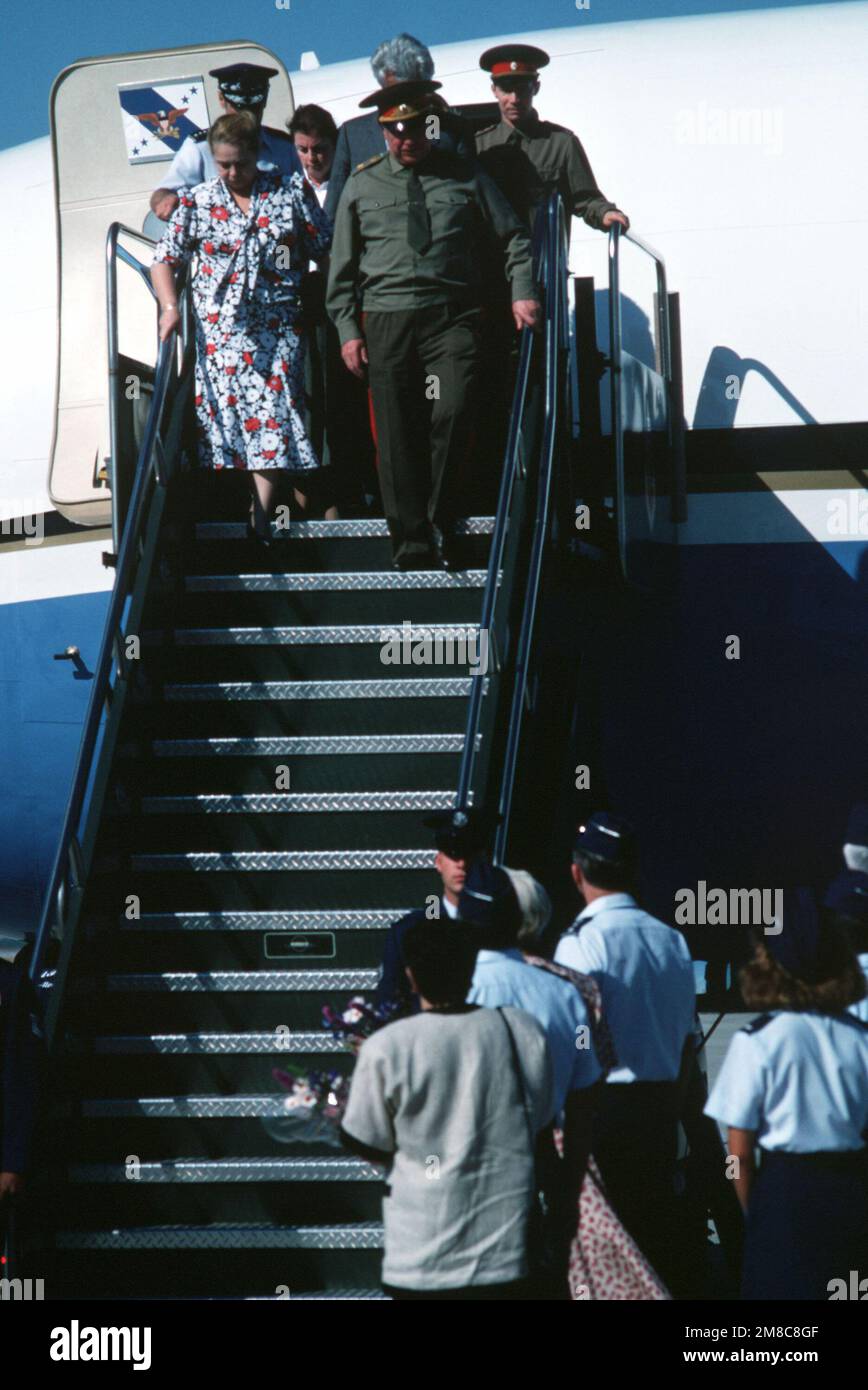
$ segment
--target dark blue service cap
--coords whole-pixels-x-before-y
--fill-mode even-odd
[[[794,977],[810,983],[814,982],[821,941],[821,921],[815,896],[809,888],[783,889],[780,915],[775,918],[774,931],[765,930],[761,937],[762,943],[781,967]]]
[[[845,839],[845,843],[868,847],[868,802],[855,803],[849,814]]]
[[[824,906],[837,913],[851,918],[868,926],[868,874],[848,869],[841,872],[828,887],[824,899]]]
[[[210,70],[209,75],[217,79],[220,91],[233,105],[245,109],[256,109],[267,100],[268,89],[270,81],[280,70],[257,64],[241,62],[228,65]]]
[[[496,822],[482,811],[464,807],[457,807],[452,809],[433,813],[423,819],[423,824],[434,831],[434,841],[436,848],[453,858],[458,858],[481,852],[486,846],[490,831]]]
[[[458,908],[460,920],[486,930],[487,939],[500,938],[506,944],[514,941],[521,915],[517,898],[508,874],[502,869],[484,861],[477,861],[469,867],[464,886],[459,897]]]
[[[575,850],[582,850],[610,863],[622,864],[631,860],[635,853],[636,845],[634,831],[626,819],[608,812],[595,812],[585,823],[578,827],[574,846]]]

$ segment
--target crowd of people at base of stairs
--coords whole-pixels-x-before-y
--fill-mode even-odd
[[[329,112],[314,104],[301,105],[287,121],[288,134],[262,123],[270,85],[278,69],[240,62],[214,69],[222,113],[210,128],[186,138],[150,199],[154,221],[166,223],[155,251],[151,276],[160,307],[159,335],[163,342],[181,326],[176,272],[197,260],[191,291],[196,334],[196,425],[199,465],[246,472],[250,478],[250,539],[270,546],[281,477],[288,478],[301,515],[332,520],[381,508],[389,529],[395,569],[454,568],[456,523],[463,512],[493,503],[505,440],[517,331],[541,325],[540,289],[534,282],[530,233],[535,212],[552,190],[561,192],[566,210],[601,231],[629,219],[601,194],[581,144],[573,132],[540,118],[533,103],[549,56],[536,46],[504,43],[480,55],[500,119],[478,132],[442,99],[430,52],[418,39],[402,34],[380,44],[370,59],[378,87],[359,104],[369,112],[337,128]]]
[[[682,933],[643,911],[636,899],[638,846],[626,820],[599,812],[578,829],[570,870],[582,907],[547,960],[538,945],[551,917],[546,891],[525,872],[492,866],[484,850],[491,828],[482,812],[458,809],[431,817],[442,896],[394,924],[387,939],[377,1002],[396,1005],[397,1016],[361,1046],[341,1133],[348,1149],[388,1168],[383,1285],[394,1298],[505,1298],[642,1299],[703,1297],[703,1257],[710,1213],[744,1299],[826,1299],[847,1270],[868,1268],[868,803],[850,813],[843,870],[821,897],[807,888],[782,889],[773,926],[758,929],[739,979],[743,1004],[760,1015],[735,1033],[709,1095],[700,1069],[693,963]],[[679,1162],[679,1129],[690,1151],[687,1166]],[[691,1170],[687,1190],[679,1192],[678,1171]],[[728,1129],[725,1148],[716,1124]]]

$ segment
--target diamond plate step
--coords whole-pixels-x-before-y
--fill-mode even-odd
[[[463,752],[465,739],[462,733],[414,734],[291,737],[267,736],[155,740],[150,746],[156,757],[200,757],[204,755],[249,757],[408,754],[453,754]],[[481,746],[481,734],[477,739],[477,747]]]
[[[137,920],[128,920],[123,914],[118,921],[119,930],[126,933],[157,931],[162,932],[253,932],[272,931],[291,932],[355,930],[385,930],[412,909],[387,909],[328,910],[327,911],[183,912],[144,914]]]
[[[342,1053],[346,1051],[344,1044],[327,1031],[276,1032],[272,1030],[236,1033],[222,1032],[99,1036],[93,1039],[93,1053],[100,1055],[134,1055],[149,1054],[172,1055],[277,1055]]]
[[[168,701],[230,701],[247,700],[266,701],[305,700],[309,701],[355,699],[379,701],[385,699],[469,698],[474,676],[439,679],[298,681],[222,682],[199,684],[178,683],[164,685],[164,698]]]
[[[291,522],[289,528],[272,525],[272,532],[275,537],[292,539],[363,538],[387,537],[389,533],[385,518],[361,518],[333,521]],[[195,529],[196,538],[203,540],[246,540],[246,524],[237,522],[198,522]],[[488,535],[494,532],[494,517],[473,517],[457,521],[455,527],[456,535]]]
[[[330,591],[463,589],[484,587],[488,573],[483,570],[473,570],[449,572],[437,570],[404,572],[384,571],[361,572],[242,574],[216,575],[190,575],[184,580],[187,593],[218,592],[249,592],[290,591],[319,592]]]
[[[215,1095],[87,1099],[82,1102],[81,1113],[88,1118],[136,1117],[141,1118],[195,1118],[208,1119],[231,1118],[282,1118],[287,1114],[285,1093],[261,1095]],[[318,1164],[350,1162],[343,1159],[316,1160]],[[331,1174],[323,1168],[323,1175],[328,1178]]]
[[[255,851],[234,853],[196,852],[177,854],[131,855],[131,866],[134,871],[221,872],[278,872],[338,870],[429,869],[433,867],[435,852],[429,849],[410,849],[406,850],[277,851]]]
[[[68,1170],[69,1180],[75,1183],[186,1183],[335,1182],[383,1182],[383,1170],[361,1160],[346,1158],[309,1158],[301,1159],[181,1159],[138,1163],[135,1180],[131,1179],[124,1163],[71,1165]]]
[[[58,1231],[55,1242],[57,1249],[108,1250],[231,1249],[235,1250],[300,1249],[382,1249],[383,1232],[381,1223],[353,1223],[304,1227],[234,1224],[226,1223],[207,1226],[174,1225],[95,1231]]]
[[[366,644],[379,645],[396,637],[403,637],[400,625],[384,624],[380,625],[342,625],[301,627],[295,626],[268,627],[264,626],[213,628],[189,628],[147,631],[142,635],[146,646],[161,643],[169,636],[174,647],[205,646],[256,646],[287,645],[291,646],[352,645]],[[428,638],[441,641],[468,642],[475,638],[479,630],[478,624],[416,623],[407,633],[408,640],[415,642]]]
[[[414,792],[303,793],[207,794],[143,797],[140,808],[144,814],[247,814],[407,811],[450,809],[454,804],[455,794],[452,790]]]
[[[379,976],[378,970],[298,970],[294,971],[246,971],[174,972],[111,974],[106,977],[106,987],[111,992],[133,993],[144,992],[199,993],[242,992],[298,992],[336,990],[375,989]]]

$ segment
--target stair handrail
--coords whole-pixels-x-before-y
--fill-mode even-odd
[[[479,622],[480,632],[488,635],[489,665],[496,677],[510,655],[498,639],[497,618],[505,610],[500,585],[516,483],[526,466],[523,430],[532,367],[539,358],[541,337],[539,333],[527,328],[521,332],[518,364],[496,512]],[[479,675],[472,680],[468,706],[464,741],[455,798],[456,807],[466,807],[477,790],[474,785],[487,681]],[[552,194],[549,203],[539,209],[535,220],[533,234],[534,275],[538,284],[544,287],[546,276],[546,239],[550,206],[560,205],[560,195]],[[489,733],[493,728],[496,701],[490,701]],[[512,541],[516,545],[519,539],[513,532]]]
[[[620,248],[622,239],[626,239],[654,261],[657,280],[656,312],[660,373],[666,384],[667,431],[670,451],[675,451],[678,433],[684,428],[678,404],[681,395],[673,370],[672,342],[673,332],[665,262],[661,253],[634,232],[615,222],[609,228],[608,251],[609,285],[609,338],[610,396],[614,450],[616,518],[620,567],[625,580],[627,576],[626,494],[621,369],[622,335],[622,300],[620,280]]]
[[[545,402],[532,541],[520,630],[517,641],[511,705],[501,777],[493,856],[495,864],[503,863],[508,839],[513,793],[523,721],[528,692],[528,682],[537,609],[548,542],[552,500],[557,484],[556,468],[558,436],[564,422],[562,407],[566,404],[566,363],[570,348],[568,312],[568,241],[565,211],[560,195],[553,195],[545,207],[543,250],[546,292],[544,333]]]
[[[82,891],[87,874],[82,847],[81,824],[105,707],[109,707],[118,683],[127,679],[127,658],[124,645],[123,614],[135,583],[139,557],[139,545],[149,508],[151,484],[164,488],[167,482],[162,467],[160,430],[169,388],[178,375],[178,347],[173,334],[158,347],[154,391],[139,452],[132,490],[116,556],[115,575],[69,794],[30,961],[29,974],[34,983],[40,979],[50,938],[55,931],[62,938],[71,896]],[[152,240],[116,221],[109,227],[106,239],[109,371],[117,370],[117,262],[123,261],[143,277],[156,303],[147,265],[118,244],[122,233],[153,247]],[[113,403],[110,407],[112,463],[118,458],[117,415]],[[186,287],[180,282],[178,295],[186,300]],[[114,378],[110,377],[110,402],[114,396]],[[186,302],[181,321],[188,322]]]

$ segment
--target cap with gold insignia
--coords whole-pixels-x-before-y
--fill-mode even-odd
[[[416,80],[392,84],[384,88],[379,88],[359,103],[362,108],[377,107],[379,124],[394,124],[399,132],[403,129],[404,124],[421,116],[428,116],[435,107],[433,95],[443,84],[434,80]]]
[[[277,69],[256,64],[241,62],[210,70],[209,75],[217,79],[220,92],[233,106],[246,110],[255,110],[266,102],[270,79],[279,74]]]
[[[434,831],[435,847],[452,858],[471,857],[484,851],[492,822],[484,813],[465,807],[457,807],[452,809],[434,813],[424,818],[423,824]]]
[[[543,50],[532,45],[516,44],[503,44],[488,49],[480,57],[479,64],[482,69],[489,72],[494,80],[507,76],[537,79],[540,69],[548,65],[550,61],[549,55]]]

